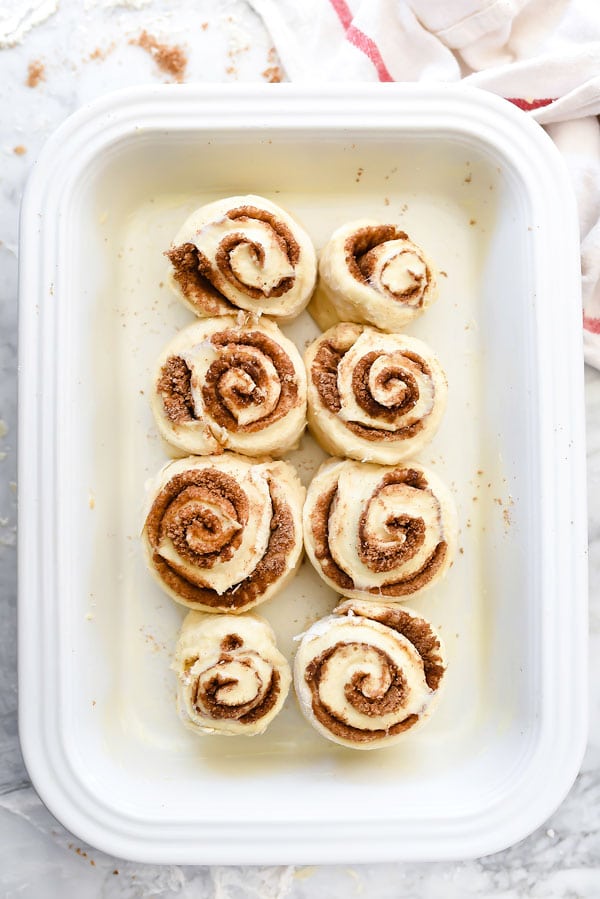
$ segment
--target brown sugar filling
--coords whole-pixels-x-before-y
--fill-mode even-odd
[[[165,252],[173,267],[173,276],[181,291],[188,301],[203,313],[210,315],[222,314],[224,306],[234,312],[235,307],[226,300],[213,286],[210,281],[202,272],[202,263],[199,252],[195,245],[191,243],[186,243]]]
[[[310,523],[314,546],[314,553],[325,577],[333,581],[340,590],[355,590],[353,579],[337,565],[329,547],[329,520],[333,503],[337,494],[337,485],[333,485],[330,489],[319,496],[310,515]],[[419,570],[394,583],[369,588],[367,592],[375,596],[400,596],[409,595],[426,586],[437,574],[444,562],[448,549],[447,541],[440,541]],[[359,552],[367,565],[374,571],[387,571],[408,560],[407,556],[400,558],[396,557],[390,566],[387,554],[379,548],[371,548],[366,539],[361,539],[359,530]],[[383,489],[390,484],[406,484],[417,489],[429,489],[425,476],[420,472],[410,469],[396,469],[383,477],[374,493],[372,499]],[[416,553],[421,529],[419,523],[422,519],[410,519],[415,523],[412,527],[412,548],[411,557]],[[359,528],[365,517],[363,513],[359,523]],[[394,526],[393,520],[389,525]],[[423,540],[425,535],[423,528]]]
[[[400,378],[408,385],[402,403],[388,408],[374,400],[369,391],[368,382],[370,368],[379,356],[376,351],[365,355],[354,369],[352,381],[353,392],[357,402],[369,415],[391,421],[400,415],[404,415],[417,404],[419,396],[417,382],[413,375],[406,370],[399,371],[393,366],[381,373],[381,377]],[[311,367],[311,378],[323,406],[332,414],[337,415],[342,407],[338,383],[338,369],[345,353],[350,347],[343,348],[328,340],[323,340],[317,351]],[[392,431],[370,427],[357,422],[349,421],[345,422],[346,427],[357,436],[373,442],[388,441],[411,438],[424,427],[424,417],[406,426]],[[420,357],[407,351],[405,355],[427,375],[431,374],[429,367]]]
[[[359,283],[371,285],[370,279],[377,265],[377,260],[372,251],[382,244],[397,240],[409,240],[408,234],[393,225],[380,225],[361,228],[347,237],[344,246],[345,262],[350,273]],[[426,271],[425,276],[417,279],[417,283],[411,288],[402,292],[385,291],[395,299],[402,301],[408,300],[420,293],[423,294],[433,278],[429,266],[425,263]]]
[[[204,405],[213,420],[228,431],[249,433],[261,430],[282,418],[299,403],[298,384],[294,367],[287,353],[271,338],[259,331],[241,332],[232,329],[228,329],[212,335],[211,342],[219,352],[219,357],[209,367],[202,390]],[[276,370],[281,392],[276,406],[270,413],[255,421],[241,426],[224,402],[220,387],[221,380],[226,372],[236,369],[249,376],[254,386],[250,392],[237,391],[234,400],[240,406],[261,403],[266,380],[269,376],[254,355],[244,352],[244,347],[253,347],[269,358]]]
[[[312,711],[318,721],[331,733],[352,742],[369,742],[400,733],[412,727],[418,720],[416,713],[409,715],[390,727],[369,729],[356,728],[338,716],[322,699],[320,695],[321,681],[327,678],[329,662],[337,655],[346,652],[349,647],[367,649],[378,655],[389,676],[389,686],[381,696],[367,697],[361,691],[361,683],[367,675],[359,671],[354,673],[350,681],[344,688],[346,698],[352,707],[361,713],[374,718],[397,710],[401,715],[406,691],[406,681],[403,674],[389,657],[381,649],[362,643],[350,643],[342,642],[326,650],[310,662],[305,671],[305,680],[311,692]]]
[[[217,474],[228,480],[234,480],[215,469],[189,470],[174,476],[157,496],[146,519],[145,530],[154,569],[167,588],[189,603],[232,611],[237,611],[253,603],[276,581],[285,573],[288,558],[295,544],[296,532],[292,513],[285,497],[274,481],[269,477],[268,483],[272,506],[271,530],[266,551],[252,574],[220,595],[210,587],[192,582],[159,554],[158,549],[165,525],[164,520],[170,505],[180,492],[190,486],[203,485],[206,479],[201,476],[209,473],[213,483],[221,479],[211,477]],[[221,551],[220,558],[224,552],[234,551],[236,539],[241,540],[241,531],[237,532]],[[246,524],[240,509],[240,524]],[[198,560],[198,569],[207,567]]]
[[[259,691],[253,700],[236,706],[220,703],[218,697],[219,692],[223,687],[237,684],[237,679],[218,672],[204,685],[204,690],[200,693],[200,679],[195,681],[192,696],[192,703],[196,711],[200,714],[206,714],[216,720],[233,719],[245,724],[250,724],[259,720],[270,712],[277,700],[279,693],[280,677],[277,670],[273,670],[269,683],[265,692]],[[236,658],[238,663],[252,671],[253,667],[250,659]],[[225,663],[232,661],[235,657],[224,652],[219,661]]]
[[[363,604],[359,606],[351,600],[347,600],[336,611],[345,614],[351,612],[364,618],[378,622],[393,629],[408,639],[416,649],[423,661],[425,678],[427,684],[432,691],[437,690],[445,672],[445,666],[441,653],[441,648],[439,639],[432,630],[430,624],[424,619],[412,616],[402,608],[380,607],[366,610]]]
[[[169,420],[175,424],[180,424],[197,419],[196,417],[191,388],[191,372],[184,360],[178,356],[171,356],[162,366],[156,388],[162,399],[164,411]]]
[[[240,281],[231,265],[231,251],[241,244],[246,244],[260,268],[265,260],[263,247],[250,241],[241,231],[224,235],[216,252],[214,263],[209,259],[192,243],[186,243],[167,251],[166,255],[170,260],[174,270],[174,278],[188,300],[211,314],[217,314],[224,302],[233,309],[236,305],[227,299],[226,292],[228,283],[252,299],[258,300],[281,297],[293,287],[295,276],[284,276],[267,291]],[[294,268],[298,265],[300,257],[300,247],[289,227],[274,214],[254,206],[246,205],[228,211],[227,218],[239,222],[242,229],[244,225],[257,220],[267,224],[272,232],[273,238]]]

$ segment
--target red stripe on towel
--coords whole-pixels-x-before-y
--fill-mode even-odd
[[[594,334],[600,334],[600,318],[586,316],[584,312],[583,319],[583,325],[584,329]]]
[[[394,80],[384,62],[378,47],[370,37],[355,27],[352,23],[353,15],[345,0],[329,0],[338,17],[346,33],[347,40],[368,57],[375,67],[380,82],[393,82]]]
[[[557,98],[549,98],[528,100],[521,98],[505,98],[511,103],[515,105],[519,108],[525,111],[530,111],[547,106],[554,102]]]

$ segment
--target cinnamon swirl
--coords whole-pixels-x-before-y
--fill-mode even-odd
[[[339,320],[370,324],[387,331],[398,331],[437,298],[437,282],[434,268],[422,249],[410,240],[407,234],[396,225],[366,219],[350,222],[337,229],[321,253],[319,265],[319,288],[309,311],[324,330]]]
[[[159,473],[150,491],[149,507],[142,534],[148,566],[160,586],[177,602],[201,611],[239,613],[269,599],[292,577],[300,564],[302,549],[301,511],[304,498],[304,490],[292,466],[284,461],[256,461],[229,453],[218,456],[184,458],[167,464]]]
[[[404,602],[427,589],[444,575],[453,561],[456,545],[456,515],[452,498],[447,488],[434,474],[415,462],[405,462],[395,467],[333,459],[324,463],[309,486],[303,515],[305,548],[314,568],[330,586],[348,597],[396,602]]]
[[[255,324],[238,325],[234,315],[195,322],[175,336],[164,349],[158,361],[152,396],[152,408],[161,434],[173,446],[188,453],[206,455],[228,449],[247,455],[282,454],[297,444],[306,424],[306,376],[302,360],[294,344],[283,335],[275,323],[265,319]]]
[[[331,741],[350,748],[364,750],[378,748],[396,743],[428,719],[437,702],[446,668],[444,649],[441,640],[428,621],[410,609],[357,601],[347,601],[340,604],[331,615],[317,622],[302,637],[294,662],[294,683],[302,712],[319,733]]]
[[[193,611],[188,613],[183,623],[177,645],[173,667],[177,674],[177,703],[180,716],[185,726],[197,733],[252,736],[263,733],[282,707],[289,690],[291,676],[288,663],[276,647],[275,636],[269,624],[262,618],[252,615],[209,615]]]
[[[311,430],[323,448],[331,454],[384,464],[393,464],[418,453],[436,432],[446,406],[447,382],[445,374],[433,351],[422,341],[400,334],[388,334],[364,325],[341,323],[327,331],[310,345],[305,356],[308,379],[309,423]]]
[[[187,219],[175,237],[171,249],[166,253],[172,265],[171,285],[179,298],[197,315],[202,317],[227,314],[239,309],[287,320],[296,316],[304,309],[314,288],[316,277],[316,255],[310,238],[295,220],[276,204],[262,197],[250,195],[231,197],[202,206]]]

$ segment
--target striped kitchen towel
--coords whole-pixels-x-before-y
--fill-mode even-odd
[[[287,76],[293,82],[356,81],[464,81],[507,98],[547,128],[568,163],[579,204],[582,264],[584,349],[586,361],[600,369],[600,122],[600,3],[591,0],[397,0],[249,0],[270,33]]]

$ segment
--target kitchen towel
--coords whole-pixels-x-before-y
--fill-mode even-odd
[[[287,76],[292,82],[309,83],[328,81],[460,81],[494,92],[508,99],[545,127],[563,154],[571,175],[579,206],[582,266],[584,348],[586,361],[600,370],[600,122],[600,4],[594,0],[446,0],[442,3],[429,0],[287,0],[249,0],[253,8],[261,16],[272,38]]]

